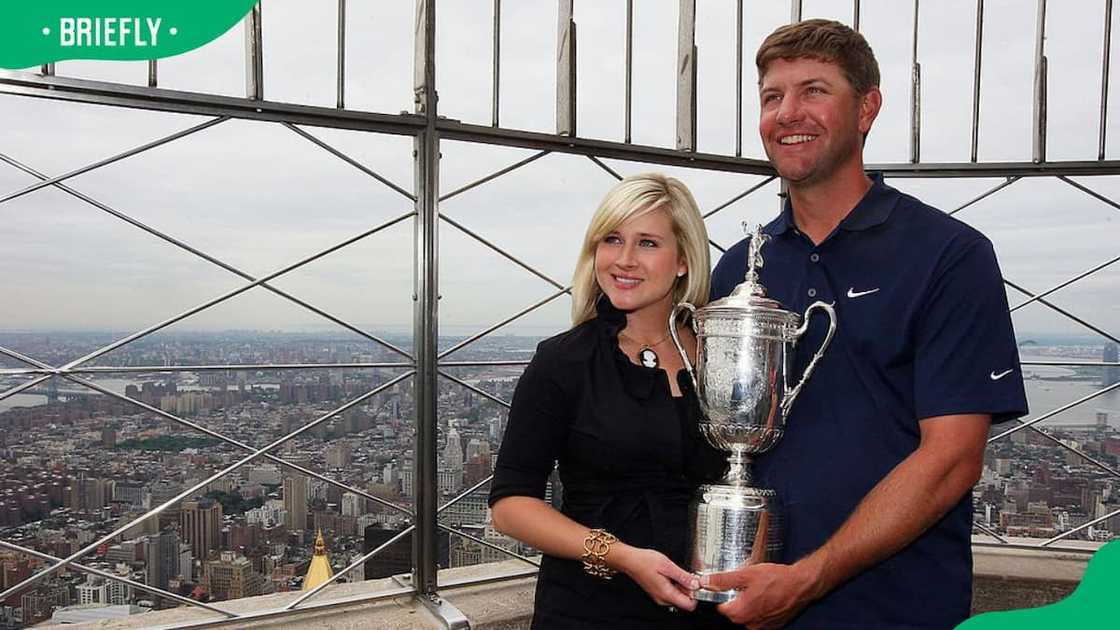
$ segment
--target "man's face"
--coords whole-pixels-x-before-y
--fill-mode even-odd
[[[792,184],[809,185],[826,181],[837,173],[841,166],[860,157],[863,135],[869,130],[881,104],[881,97],[877,88],[872,88],[866,95],[858,96],[837,64],[810,58],[798,58],[790,60],[777,59],[770,63],[760,83],[760,135],[767,155],[781,176]]]

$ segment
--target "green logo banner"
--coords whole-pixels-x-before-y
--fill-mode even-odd
[[[126,60],[148,60],[173,56],[199,47],[217,38],[242,19],[258,0],[6,0],[0,4],[0,67],[16,69],[71,59]]]

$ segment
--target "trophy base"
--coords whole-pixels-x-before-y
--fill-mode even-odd
[[[738,593],[736,590],[720,591],[713,591],[705,589],[700,589],[692,593],[696,600],[714,603],[724,603],[733,600]]]
[[[781,550],[782,515],[776,493],[772,490],[740,485],[709,484],[701,486],[690,506],[690,518],[693,525],[691,544],[691,571],[700,576],[737,570],[754,564],[775,561]],[[737,594],[735,590],[715,591],[702,589],[695,592],[698,600],[721,603],[732,600]]]

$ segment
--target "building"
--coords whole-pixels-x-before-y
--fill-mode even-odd
[[[131,564],[139,561],[143,552],[141,539],[135,540],[126,540],[111,546],[107,549],[105,557],[106,561],[113,563]]]
[[[205,563],[205,582],[212,597],[219,600],[238,599],[263,594],[268,591],[266,586],[267,580],[261,575],[254,571],[250,560],[244,556],[230,551],[222,551],[217,560],[212,560]]]
[[[341,512],[343,516],[350,517],[357,517],[362,515],[365,511],[365,498],[353,492],[347,492],[342,495],[341,506]]]
[[[178,554],[180,541],[177,532],[168,530],[157,534],[146,536],[144,544],[144,556],[146,564],[146,584],[167,590],[170,579],[179,575],[179,561]]]
[[[302,590],[307,591],[311,590],[328,581],[333,577],[334,572],[327,554],[324,540],[320,529],[317,534],[314,546],[313,556],[303,581]]]
[[[285,513],[284,525],[289,530],[307,530],[308,494],[309,486],[307,477],[299,474],[291,474],[284,477],[283,482],[283,505]]]
[[[192,548],[190,544],[179,542],[176,558],[176,565],[177,571],[176,575],[187,581],[193,581],[194,577],[194,558],[192,554]]]
[[[115,428],[111,425],[105,425],[101,431],[101,442],[102,446],[109,448],[115,447],[117,442],[117,433]]]
[[[366,580],[410,573],[412,569],[412,541],[410,533],[390,544],[364,563],[364,574]],[[364,531],[363,554],[366,554],[381,546],[400,533],[401,528],[383,528],[379,526],[369,526]],[[440,567],[449,567],[449,533],[440,529],[437,533],[437,562]]]
[[[108,601],[109,597],[107,581],[105,578],[94,575],[88,575],[86,581],[76,587],[77,599],[79,605],[108,605]]]
[[[24,625],[33,625],[50,618],[55,609],[71,605],[71,600],[69,587],[64,581],[52,580],[24,592],[21,598],[22,617]]]
[[[123,605],[131,603],[134,595],[134,588],[129,584],[114,580],[109,580],[106,582],[108,602],[109,605]],[[134,574],[130,569],[128,565],[119,564],[114,567],[113,572],[119,576],[132,579],[138,582],[143,582],[144,574]]]
[[[441,520],[452,526],[479,525],[486,523],[488,519],[488,505],[486,493],[476,491],[464,497],[441,511],[440,516]]]
[[[180,532],[184,541],[190,544],[193,556],[201,560],[207,558],[211,552],[219,549],[220,541],[220,530],[223,516],[221,504],[208,499],[203,499],[198,501],[188,501],[183,504],[180,514]]]
[[[1111,365],[1103,368],[1102,379],[1102,387],[1108,387],[1115,384],[1120,381],[1120,366]],[[1114,342],[1109,342],[1103,347],[1102,358],[1103,362],[1108,363],[1115,363],[1120,362],[1120,346]]]
[[[489,442],[484,441],[477,438],[471,438],[467,445],[466,449],[465,460],[469,461],[476,457],[486,455],[488,460],[491,454]]]
[[[446,465],[450,470],[462,470],[464,462],[463,448],[461,439],[458,430],[453,424],[449,429],[447,436],[446,444],[443,453],[443,458]]]
[[[451,567],[469,566],[479,564],[508,560],[510,556],[497,549],[493,548],[463,537],[456,537],[451,546],[450,553]],[[521,545],[517,540],[504,535],[485,525],[465,525],[462,530],[495,546],[514,552],[519,552]]]
[[[400,471],[401,491],[404,496],[411,498],[415,498],[414,475],[414,469],[412,460],[406,460],[403,465]]]
[[[349,444],[342,442],[333,445],[327,449],[326,458],[326,464],[328,468],[348,468],[352,462],[351,448]]]
[[[447,464],[442,464],[437,471],[437,489],[440,494],[445,495],[450,495],[458,492],[463,487],[464,471],[462,466],[457,467],[453,467]]]

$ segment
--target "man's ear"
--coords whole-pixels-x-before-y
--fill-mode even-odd
[[[882,95],[878,87],[873,86],[860,98],[859,111],[859,131],[865,135],[869,132],[882,106]]]

